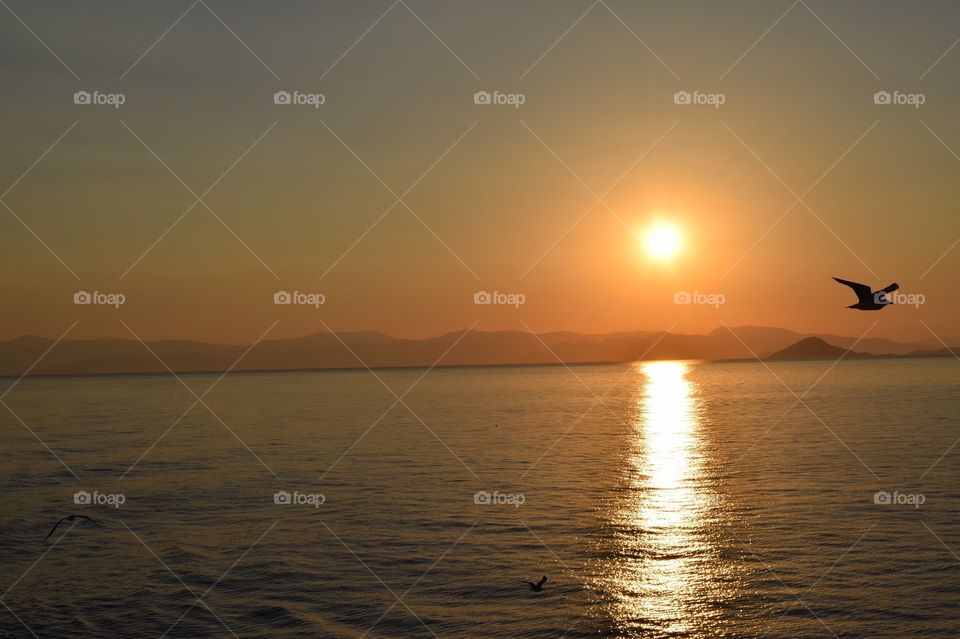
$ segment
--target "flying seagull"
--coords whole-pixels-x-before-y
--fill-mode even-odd
[[[543,576],[539,582],[535,583],[528,581],[522,581],[522,583],[528,584],[531,591],[537,592],[541,592],[544,584],[547,580],[547,576]]]
[[[885,295],[899,289],[898,283],[893,283],[881,290],[872,292],[869,286],[862,284],[833,277],[834,280],[851,288],[857,296],[858,300],[857,304],[848,306],[847,308],[861,310],[879,310],[892,303]]]
[[[69,521],[72,522],[79,518],[80,519],[84,519],[89,521],[94,525],[99,527],[99,525],[96,521],[89,517],[85,515],[75,515],[71,514],[59,520],[47,535],[44,540],[48,539],[55,531],[59,525],[65,521]]]

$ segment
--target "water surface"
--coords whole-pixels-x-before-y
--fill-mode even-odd
[[[5,637],[359,637],[954,637],[960,624],[960,527],[956,522],[960,453],[958,424],[960,363],[945,359],[783,363],[648,362],[632,365],[411,370],[247,374],[183,376],[147,376],[26,379],[4,398],[13,412],[0,409],[3,438],[0,555],[4,571],[0,634]],[[76,491],[123,496],[124,504],[73,504]],[[67,521],[45,542],[50,526],[68,513],[86,513],[102,525]],[[920,494],[924,504],[874,503],[877,490],[901,500]],[[550,577],[543,593],[533,593],[520,581]],[[314,503],[275,504],[278,490]]]

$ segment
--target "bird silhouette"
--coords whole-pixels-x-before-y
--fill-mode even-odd
[[[51,530],[45,538],[44,540],[46,540],[53,534],[60,524],[66,521],[74,522],[78,519],[84,519],[89,521],[96,526],[99,527],[100,525],[94,520],[92,518],[85,515],[76,515],[72,514],[67,516],[60,519]]]
[[[859,310],[879,310],[893,303],[887,299],[886,295],[898,289],[900,285],[893,283],[883,289],[872,292],[869,286],[862,284],[833,277],[834,280],[851,288],[857,296],[858,300],[856,304],[848,306],[847,308]]]
[[[529,586],[531,591],[538,592],[542,592],[543,586],[547,580],[547,576],[542,576],[541,580],[536,583],[528,581],[521,581]]]

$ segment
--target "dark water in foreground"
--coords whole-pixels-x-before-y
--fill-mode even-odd
[[[960,362],[945,359],[840,362],[799,402],[778,379],[800,396],[828,370],[829,362],[708,364],[665,362],[620,366],[434,369],[404,395],[425,371],[294,373],[229,375],[188,412],[197,399],[172,376],[40,379],[20,381],[0,406],[2,437],[0,519],[0,637],[468,637],[955,637],[960,629],[960,446],[945,454],[960,436]],[[102,525],[66,521],[44,542],[51,525],[68,513],[88,514]],[[182,378],[199,396],[218,380],[214,374]],[[544,575],[550,576],[543,593],[532,593],[521,581]],[[123,504],[73,504],[77,490],[105,500]],[[310,503],[273,503],[278,490]],[[904,503],[875,503],[876,490]]]

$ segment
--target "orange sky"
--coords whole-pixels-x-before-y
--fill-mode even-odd
[[[666,329],[706,333],[722,323],[859,335],[879,320],[871,335],[908,339],[960,336],[955,281],[960,258],[956,175],[960,174],[957,76],[960,48],[940,58],[953,42],[958,8],[932,3],[921,13],[896,3],[798,4],[765,34],[791,3],[667,3],[662,8],[610,2],[610,9],[577,2],[486,3],[410,2],[414,14],[399,5],[322,7],[294,2],[282,12],[264,5],[210,3],[232,33],[200,6],[143,55],[183,10],[172,7],[78,9],[16,3],[11,5],[60,60],[15,20],[0,24],[5,49],[0,74],[6,87],[0,191],[0,253],[5,313],[0,316],[0,339],[31,333],[57,337],[77,320],[72,337],[128,336],[122,320],[144,337],[248,343],[279,319],[272,336],[292,336],[332,328],[421,337],[464,328],[596,332]],[[829,279],[834,275],[923,296],[924,304],[868,313],[850,312],[851,292]],[[657,219],[670,220],[684,233],[684,249],[667,269],[638,250],[635,235]],[[73,104],[78,89],[125,95],[122,107]],[[123,293],[122,307],[73,304],[79,290]],[[273,304],[278,290],[324,294],[322,307]],[[480,290],[523,294],[522,307],[473,304]],[[322,106],[273,104],[277,90],[325,95]],[[723,295],[722,306],[674,304],[679,290]],[[523,95],[523,105],[474,103],[477,90]],[[723,95],[723,105],[674,103],[675,92]],[[923,105],[874,103],[876,91],[923,96]]]

